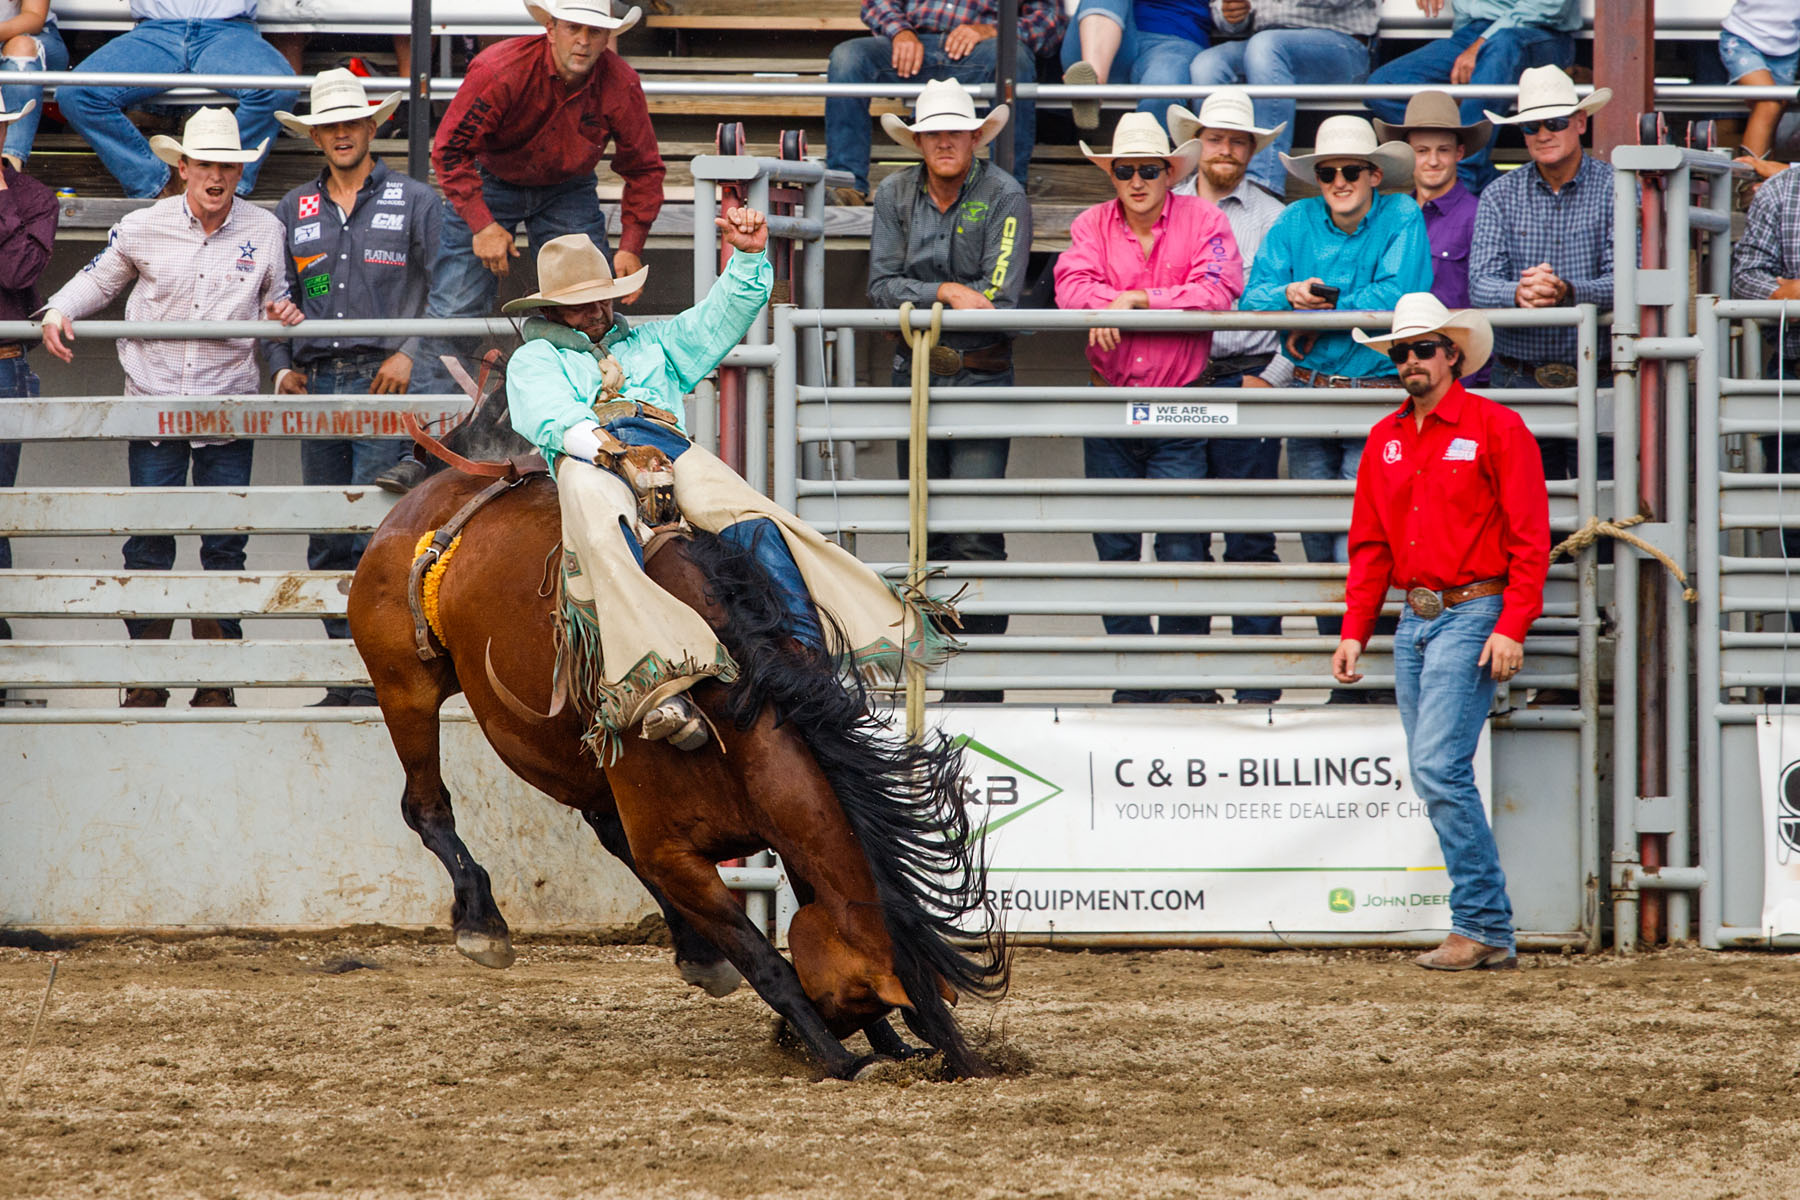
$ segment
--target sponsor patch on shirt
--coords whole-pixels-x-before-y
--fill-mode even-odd
[[[363,260],[365,264],[405,267],[407,263],[407,256],[405,252],[395,251],[373,248],[365,249]]]
[[[1403,448],[1401,442],[1397,439],[1392,439],[1386,443],[1383,449],[1383,461],[1388,464],[1398,463],[1403,458]]]
[[[386,230],[399,231],[404,229],[405,223],[405,213],[375,213],[371,221],[371,228],[377,230]]]
[[[321,233],[321,225],[319,221],[296,227],[293,234],[293,244],[298,245],[318,240]]]
[[[315,218],[319,216],[321,207],[321,196],[317,193],[301,196],[298,201],[298,215],[299,219]]]
[[[309,267],[325,258],[325,254],[321,253],[302,257],[297,255],[292,257],[297,274],[304,273]]]
[[[403,181],[391,181],[386,184],[377,203],[381,205],[403,205],[405,201]]]
[[[254,256],[256,247],[253,242],[248,241],[238,246],[239,256],[235,264],[238,271],[243,272],[252,272],[257,268]]]
[[[1464,438],[1458,438],[1453,440],[1443,456],[1443,461],[1474,461],[1479,446],[1475,440]]]
[[[304,294],[310,298],[316,298],[328,295],[331,289],[332,276],[328,271],[308,278],[303,281]]]
[[[1213,402],[1203,403],[1181,402],[1169,403],[1147,402],[1127,402],[1127,426],[1228,426],[1238,424],[1237,404]]]

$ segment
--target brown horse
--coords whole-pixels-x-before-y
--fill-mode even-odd
[[[560,518],[553,482],[536,475],[491,502],[468,523],[438,592],[440,653],[425,661],[417,651],[407,594],[416,545],[489,481],[442,471],[411,492],[380,525],[361,562],[349,600],[349,620],[406,775],[403,817],[450,872],[458,949],[484,966],[507,967],[514,953],[486,873],[459,837],[439,764],[439,706],[461,690],[499,758],[532,786],[581,811],[606,848],[635,871],[668,920],[682,977],[718,996],[733,989],[741,973],[832,1076],[849,1078],[876,1057],[914,1054],[885,1021],[896,1007],[955,1077],[987,1073],[947,1006],[962,992],[993,997],[1006,989],[1009,961],[985,897],[985,874],[959,795],[960,753],[941,736],[917,745],[900,743],[872,714],[860,681],[842,674],[831,651],[810,649],[790,637],[780,594],[751,554],[704,533],[670,543],[647,563],[653,579],[707,618],[740,666],[736,684],[704,683],[691,692],[720,735],[695,753],[628,736],[618,759],[603,769],[582,747],[583,717],[552,702]],[[757,929],[719,877],[716,862],[765,850],[779,853],[800,904],[789,929],[790,965]],[[838,1038],[864,1030],[876,1054],[856,1057]],[[972,915],[979,949],[959,948]]]

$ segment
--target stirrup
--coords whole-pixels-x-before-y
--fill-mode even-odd
[[[642,720],[641,733],[646,740],[665,741],[684,751],[693,751],[706,744],[708,737],[707,724],[692,700],[684,694],[678,694],[654,708]]]

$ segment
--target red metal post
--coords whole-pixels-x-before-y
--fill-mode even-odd
[[[1613,101],[1594,118],[1593,145],[1603,158],[1609,158],[1613,146],[1636,143],[1637,116],[1654,108],[1655,0],[1600,0],[1594,6],[1594,85],[1612,88]]]

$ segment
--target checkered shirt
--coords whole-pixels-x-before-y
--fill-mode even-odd
[[[110,230],[108,245],[47,302],[75,322],[101,311],[130,285],[124,318],[134,321],[179,320],[227,321],[263,318],[264,305],[289,296],[284,267],[285,230],[273,215],[238,197],[222,226],[209,236],[188,210],[185,196],[174,196],[128,214]],[[259,373],[253,338],[221,340],[159,340],[130,338],[117,341],[119,359],[133,395],[239,395],[259,392]]]
[[[1800,169],[1789,168],[1762,184],[1750,206],[1744,233],[1733,250],[1732,297],[1747,300],[1768,300],[1782,279],[1800,279]],[[1791,313],[1787,322],[1789,331],[1782,348],[1783,360],[1800,360],[1800,313]]]
[[[1574,289],[1569,303],[1611,307],[1614,287],[1613,220],[1614,207],[1613,168],[1585,152],[1575,175],[1559,192],[1551,190],[1534,164],[1527,164],[1504,174],[1482,192],[1474,224],[1470,255],[1470,292],[1473,305],[1483,308],[1514,308],[1518,283],[1528,268],[1545,262]],[[1572,327],[1496,329],[1495,352],[1534,365],[1576,362],[1578,334]]]
[[[861,11],[862,22],[877,35],[891,38],[904,31],[944,34],[963,24],[999,24],[999,6],[996,0],[862,0]],[[1063,29],[1063,11],[1059,0],[1020,0],[1018,18],[1018,38],[1037,57],[1059,50]]]

